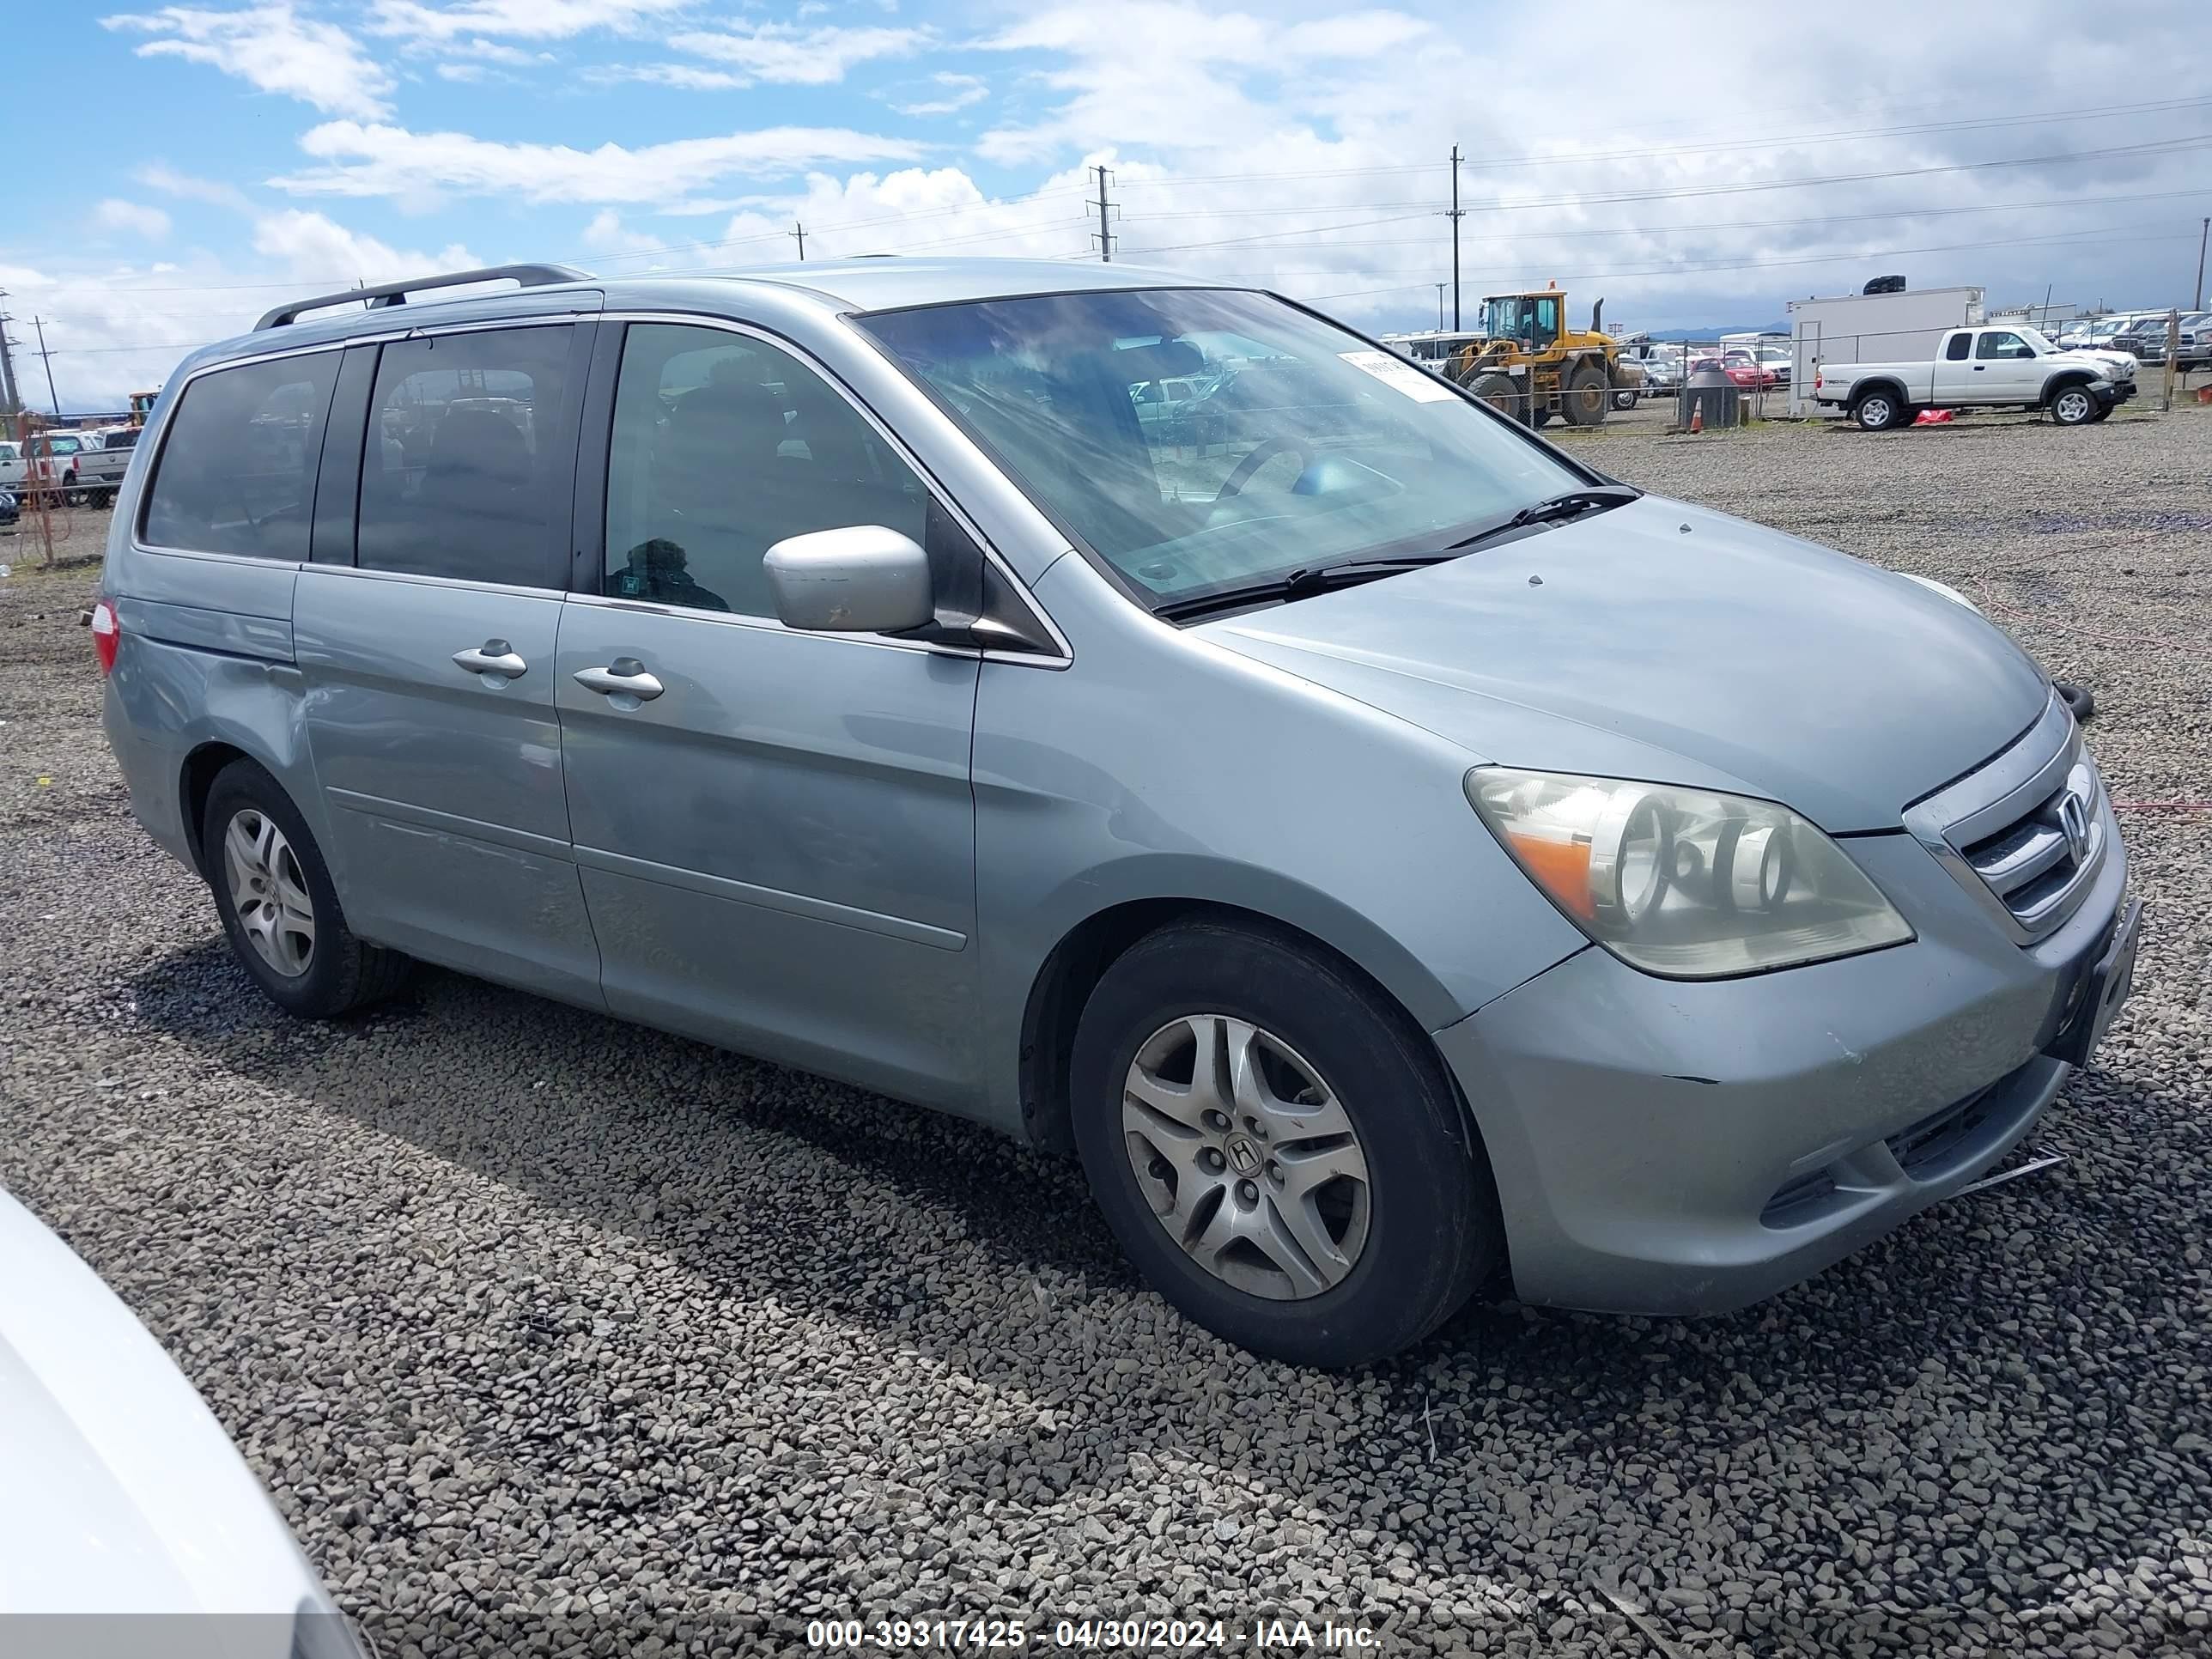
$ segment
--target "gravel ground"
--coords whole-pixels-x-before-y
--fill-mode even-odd
[[[0,1180],[66,1236],[146,1321],[210,1400],[337,1591],[386,1654],[636,1650],[648,1631],[782,1652],[815,1616],[1274,1613],[1359,1617],[1395,1652],[2000,1655],[2212,1652],[2212,1278],[2205,1261],[2212,813],[2131,809],[2124,823],[2152,920],[2130,1010],[2033,1140],[2070,1160],[2055,1170],[1946,1205],[1808,1285],[1733,1318],[1656,1322],[1484,1306],[1389,1367],[1330,1377],[1250,1360],[1184,1325],[1131,1279],[1068,1166],[883,1099],[440,973],[374,1018],[337,1028],[288,1024],[230,964],[207,895],[137,831],[97,729],[97,678],[73,612],[90,574],[24,573],[0,589]],[[1568,438],[1624,476],[1960,586],[2100,701],[2096,750],[2123,802],[2202,800],[2211,773],[2212,410],[2065,431],[2016,419],[1884,435],[1786,426],[1689,440],[1635,420]],[[1645,1610],[1632,1627],[1600,1587]]]

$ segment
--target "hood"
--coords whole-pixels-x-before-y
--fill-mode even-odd
[[[289,1652],[291,1617],[305,1601],[326,1611],[323,1591],[280,1518],[211,1413],[149,1333],[86,1266],[12,1198],[0,1199],[0,1470],[5,1470],[5,1503],[0,1503],[0,1613],[227,1613],[270,1616],[237,1624],[225,1653]]]
[[[2097,371],[2108,379],[2133,378],[2139,366],[2138,361],[2130,354],[2100,348],[2075,348],[2062,350],[2053,356]]]
[[[1196,631],[1220,644],[1409,720],[1494,763],[1705,787],[1779,800],[1831,831],[1896,830],[1903,807],[1992,757],[2039,719],[2051,692],[2044,674],[2010,639],[1967,607],[1896,574],[1790,536],[1683,503],[1650,497],[1422,570],[1206,624]]]

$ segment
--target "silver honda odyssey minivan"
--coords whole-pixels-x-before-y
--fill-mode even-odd
[[[1100,1209],[1147,1280],[1198,1324],[1261,1353],[1344,1366],[1404,1348],[1492,1280],[1528,1302],[1659,1314],[1728,1310],[1796,1283],[1978,1176],[2026,1134],[2129,993],[2140,912],[2098,769],[2044,672],[1958,594],[1736,520],[1627,488],[1376,344],[1283,297],[1121,267],[890,258],[701,279],[599,279],[557,266],[511,266],[294,302],[180,368],[130,467],[93,616],[110,738],[145,829],[206,879],[240,963],[283,1010],[329,1018],[392,991],[416,958],[959,1114],[1079,1158]]]

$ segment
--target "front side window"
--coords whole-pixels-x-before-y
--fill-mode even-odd
[[[1985,360],[2011,360],[2033,357],[2034,349],[2015,332],[1993,331],[1981,334],[1976,347],[1976,357]]]
[[[171,417],[148,495],[143,535],[153,545],[293,561],[307,557],[310,520],[325,425],[338,369],[339,354],[334,350],[211,371],[192,380]]]
[[[1043,511],[1152,603],[1194,598],[1346,558],[1440,549],[1498,516],[1589,482],[1479,404],[1420,370],[1322,319],[1267,295],[1228,290],[1164,289],[1088,293],[973,302],[874,313],[858,323],[1021,483]],[[1167,420],[1140,420],[1129,389],[1166,376],[1192,381],[1195,392]]]
[[[919,477],[861,416],[815,372],[767,341],[718,329],[643,323],[629,327],[617,382],[607,480],[605,592],[614,596],[769,618],[776,615],[762,561],[768,548],[792,536],[827,529],[878,524],[897,531],[934,552],[930,497]],[[1135,420],[1131,385],[1120,389],[1125,417]]]
[[[562,586],[573,442],[564,456],[559,436],[569,411],[572,327],[554,325],[467,331],[403,340],[385,346],[379,360],[364,448],[359,505],[357,562],[362,568],[531,586]]]

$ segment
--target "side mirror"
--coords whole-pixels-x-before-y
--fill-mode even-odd
[[[896,633],[925,626],[935,619],[928,556],[912,538],[885,526],[869,525],[818,531],[786,538],[769,547],[763,561],[779,618],[788,627],[803,630],[848,633]]]

